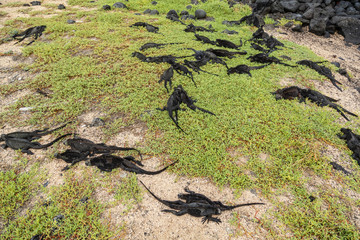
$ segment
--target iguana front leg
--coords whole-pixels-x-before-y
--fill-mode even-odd
[[[34,153],[28,149],[21,149],[21,152],[31,155],[35,154]]]

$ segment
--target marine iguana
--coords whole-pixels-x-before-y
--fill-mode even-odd
[[[246,55],[247,53],[246,51],[238,52],[239,51],[235,52],[231,52],[227,50],[221,49],[214,49],[210,48],[205,51],[206,52],[210,52],[214,54],[218,57],[224,57],[233,58],[235,54],[236,55]]]
[[[278,91],[271,93],[275,95],[276,100],[283,99],[294,100],[292,99],[298,98],[300,103],[305,101],[305,99],[307,99],[321,107],[328,106],[334,109],[342,115],[345,119],[349,121],[349,120],[343,112],[347,113],[353,116],[358,116],[355,114],[350,112],[337,104],[333,103],[339,101],[324,95],[317,91],[309,89],[302,89],[296,86],[290,86],[292,87],[288,87],[281,89],[276,90]]]
[[[46,28],[45,24],[40,26],[38,26],[32,27],[20,33],[15,34],[11,37],[14,39],[19,41],[16,43],[15,44],[22,42],[24,39],[29,37],[33,35],[34,37],[35,38],[26,45],[28,45],[32,44],[34,41],[40,37]]]
[[[255,49],[255,50],[263,52],[269,54],[270,50],[268,50],[255,43],[251,43],[251,48]]]
[[[143,54],[139,52],[133,52],[131,56],[137,58],[143,62],[154,63],[162,63],[171,61],[175,61],[175,59],[183,58],[190,57],[188,56],[178,56],[166,55],[158,56],[148,57]]]
[[[54,156],[56,158],[64,160],[66,163],[70,163],[71,164],[67,166],[62,169],[62,171],[65,171],[69,169],[77,163],[81,161],[86,160],[89,154],[87,153],[83,153],[75,150],[67,149],[65,152],[61,153],[55,153]]]
[[[195,36],[197,41],[201,41],[201,42],[210,44],[215,45],[217,45],[215,41],[212,41],[208,38],[207,37],[196,34],[193,36]]]
[[[179,129],[183,132],[186,132],[179,126],[178,121],[178,110],[183,110],[179,107],[181,103],[186,103],[187,107],[194,111],[198,109],[203,112],[208,113],[215,116],[215,114],[207,110],[198,107],[193,104],[197,101],[191,99],[181,85],[180,85],[175,88],[174,87],[174,91],[170,96],[165,107],[161,108],[157,108],[157,110],[164,111],[168,111],[169,116],[176,126]],[[175,118],[173,115],[174,111],[175,113]]]
[[[239,20],[239,24],[243,23],[244,22],[249,25],[253,25],[257,27],[258,28],[262,27],[266,24],[265,23],[261,15],[257,14],[253,11],[252,14],[243,17]]]
[[[281,42],[272,36],[271,36],[264,31],[262,26],[261,28],[260,26],[256,32],[254,32],[252,36],[254,36],[248,41],[253,41],[257,43],[262,45],[266,45],[270,50],[269,50],[270,52],[274,51],[278,49],[277,46],[284,47],[285,45]]]
[[[166,62],[168,62],[178,74],[189,77],[192,81],[194,84],[196,88],[197,86],[195,81],[194,81],[192,72],[185,66],[179,63],[177,63],[174,59],[170,59]]]
[[[220,201],[212,201],[204,195],[189,191],[185,190],[189,194],[179,194],[178,197],[185,200],[185,202],[180,200],[174,201],[163,200],[158,197],[147,188],[141,180],[140,182],[151,195],[157,200],[161,203],[175,210],[164,209],[162,212],[169,212],[177,216],[183,215],[187,213],[188,214],[195,217],[203,217],[202,222],[203,223],[211,221],[218,223],[221,223],[221,220],[218,218],[212,217],[212,215],[220,215],[221,211],[228,210],[243,206],[255,205],[264,203],[253,203],[243,204],[232,206],[227,206],[223,205]]]
[[[252,35],[252,39],[251,37],[250,41],[258,40],[262,39],[260,40],[265,40],[265,41],[270,38],[270,35],[263,30],[263,27],[261,27],[256,30],[258,31],[255,31]]]
[[[218,63],[224,65],[228,70],[228,67],[225,61],[220,58],[215,54],[213,52],[209,51],[196,50],[192,48],[186,48],[186,49],[194,51],[194,55],[191,56],[193,56],[198,60],[195,64],[195,62],[192,63],[197,65],[197,67],[200,67],[205,65],[209,62],[214,63]]]
[[[249,57],[246,59],[250,59],[251,62],[265,63],[272,64],[272,63],[279,64],[290,67],[297,67],[282,62],[282,61],[275,57],[269,57],[267,54],[263,53],[259,53],[257,54]]]
[[[258,66],[253,66],[253,67],[242,64],[228,69],[227,72],[228,75],[235,73],[242,74],[247,73],[251,78],[252,76],[250,72],[252,70],[264,68],[264,67],[268,65]]]
[[[192,61],[184,60],[184,64],[199,74],[201,72],[202,72],[216,76],[220,76],[219,75],[205,71],[200,68],[200,66],[202,66],[206,65],[207,61],[202,60]]]
[[[220,47],[222,47],[234,49],[238,50],[238,48],[242,46],[242,40],[240,40],[240,45],[236,45],[236,44],[228,40],[220,39],[216,39],[216,45]]]
[[[217,208],[207,203],[196,203],[198,202],[191,203],[187,203],[179,200],[173,201],[163,200],[158,197],[147,188],[143,182],[139,180],[140,182],[151,195],[157,200],[161,203],[173,209],[178,210],[178,212],[173,210],[164,209],[162,212],[169,212],[174,214],[175,215],[179,216],[183,215],[187,213],[192,216],[197,217],[203,217],[202,222],[204,223],[207,221],[213,221],[220,224],[221,220],[220,219],[212,217],[212,215],[218,215],[222,212]]]
[[[88,154],[90,156],[95,154],[106,153],[110,153],[116,151],[128,151],[133,150],[138,152],[140,156],[140,157],[142,161],[142,156],[139,150],[138,150],[134,148],[127,148],[115,146],[110,146],[103,143],[95,143],[90,140],[78,137],[74,137],[76,138],[66,140],[65,143],[66,145],[70,146],[73,151],[77,151],[84,154]]]
[[[137,22],[129,26],[132,27],[145,27],[148,32],[158,33],[159,29],[159,28],[150,24],[143,22]]]
[[[343,172],[345,175],[349,175],[352,174],[343,167],[335,162],[330,162],[330,166],[331,164],[334,170],[335,168],[335,170]]]
[[[302,60],[297,62],[297,64],[301,65],[306,66],[314,70],[320,74],[328,78],[335,87],[341,91],[343,90],[336,84],[338,84],[342,85],[342,83],[336,80],[330,69],[324,66],[321,66],[316,63],[318,62],[314,62],[310,60]]]
[[[47,148],[51,146],[58,141],[67,136],[72,135],[70,134],[66,134],[57,138],[51,142],[43,145],[38,142],[32,142],[26,139],[16,138],[6,138],[5,140],[5,144],[2,145],[2,146],[5,150],[8,146],[9,147],[15,150],[21,150],[21,152],[26,153],[30,155],[33,155],[33,151],[32,153],[29,149],[40,149]]]
[[[160,80],[157,82],[162,83],[160,82],[164,81],[164,86],[166,89],[168,93],[169,91],[167,86],[168,82],[171,89],[172,85],[172,80],[171,80],[173,76],[173,67],[171,66],[166,70],[165,70],[163,74],[160,76]]]
[[[124,158],[117,156],[107,154],[103,154],[103,155],[96,157],[92,158],[88,161],[86,163],[87,166],[94,166],[98,167],[101,171],[105,171],[110,172],[114,169],[116,168],[120,168],[126,171],[133,172],[137,174],[155,175],[160,173],[164,171],[169,167],[172,166],[178,162],[179,161],[176,161],[160,170],[152,172],[153,171],[148,171],[140,168],[135,165],[140,163],[142,165],[140,162],[135,160],[134,157],[130,156],[124,157]]]
[[[211,28],[208,29],[204,27],[200,26],[196,26],[191,23],[192,24],[187,25],[185,30],[183,31],[188,32],[193,32],[195,33],[197,31],[214,32],[215,30]]]
[[[346,70],[347,69],[338,69],[337,72],[341,74],[341,75],[346,77],[348,80],[348,81],[352,82],[352,78],[351,80],[350,76]]]
[[[344,134],[342,135],[338,134],[338,136],[341,140],[342,139],[346,140],[346,143],[349,149],[353,152],[352,156],[357,162],[360,166],[360,135],[355,134],[351,129],[345,128],[341,128],[341,130],[340,131]]]
[[[151,48],[155,48],[159,49],[163,47],[164,46],[168,45],[183,44],[181,43],[163,43],[161,44],[157,43],[147,43],[143,45],[138,49],[141,51]]]
[[[229,210],[231,210],[238,207],[254,205],[264,205],[264,203],[252,203],[233,205],[234,206],[225,205],[219,201],[213,201],[209,199],[209,198],[202,194],[192,191],[187,187],[185,187],[184,190],[187,193],[183,194],[185,193],[178,194],[178,198],[186,201],[186,203],[199,202],[208,203],[217,207],[222,211]]]
[[[35,140],[41,138],[41,137],[49,134],[60,129],[64,128],[68,123],[65,123],[65,124],[57,128],[51,130],[47,130],[50,128],[46,128],[42,130],[37,130],[30,132],[21,132],[23,131],[14,132],[6,134],[1,134],[0,139],[0,141],[4,141],[8,138],[16,138],[25,139],[29,141]]]
[[[266,40],[265,44],[267,47],[273,51],[277,49],[276,47],[278,46],[283,47],[285,47],[285,45],[281,42],[272,36],[271,36]]]

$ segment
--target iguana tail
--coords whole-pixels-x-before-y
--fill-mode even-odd
[[[69,136],[73,134],[71,133],[67,134],[61,136],[57,138],[51,142],[47,144],[38,146],[37,147],[33,147],[31,148],[37,149],[46,148],[51,146],[58,141],[67,136]]]
[[[264,203],[245,203],[247,204],[242,204],[231,206],[222,205],[221,208],[221,210],[231,210],[238,207],[248,206],[255,205],[264,205]]]
[[[59,130],[63,128],[68,124],[72,122],[71,121],[69,122],[68,122],[54,129],[50,130],[47,129],[49,128],[46,128],[42,130],[36,131],[42,136],[43,136],[51,133],[55,131]]]
[[[143,171],[138,172],[138,174],[155,175],[158,174],[164,171],[169,167],[174,165],[179,161],[176,161],[171,164],[167,166],[160,170],[152,172],[150,171],[148,171],[141,169]]]

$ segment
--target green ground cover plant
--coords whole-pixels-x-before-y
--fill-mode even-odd
[[[291,79],[294,83],[307,87],[314,88],[312,81],[329,81],[306,67],[291,68],[275,64],[252,72],[252,76],[235,74],[228,76],[224,65],[208,64],[203,69],[220,76],[193,73],[197,88],[189,78],[175,74],[173,86],[182,85],[190,95],[197,100],[197,105],[216,114],[211,116],[198,111],[180,111],[179,124],[188,134],[178,131],[165,112],[156,111],[165,105],[169,95],[158,81],[168,64],[143,63],[130,55],[146,42],[181,43],[163,48],[146,50],[145,55],[192,55],[192,51],[184,48],[204,49],[209,47],[195,40],[193,34],[183,32],[184,26],[166,19],[165,14],[171,9],[184,10],[189,1],[159,1],[155,8],[161,13],[157,16],[133,15],[148,8],[154,8],[150,0],[136,0],[125,3],[129,9],[102,10],[101,6],[105,4],[113,5],[113,1],[101,0],[94,3],[83,0],[69,0],[70,7],[65,11],[46,19],[47,28],[42,38],[31,45],[23,48],[23,56],[36,59],[32,64],[20,67],[36,75],[34,79],[0,86],[0,94],[6,96],[21,90],[34,91],[39,88],[51,92],[51,99],[37,94],[27,95],[5,109],[0,115],[0,124],[24,125],[18,110],[22,107],[33,107],[31,114],[25,123],[29,125],[75,121],[72,126],[76,126],[78,116],[95,109],[104,113],[103,119],[107,124],[101,129],[106,140],[124,128],[138,121],[147,125],[146,141],[141,149],[147,155],[166,156],[169,161],[180,160],[172,169],[175,174],[191,177],[207,177],[220,187],[229,186],[239,194],[246,189],[256,189],[274,205],[274,211],[269,214],[287,226],[283,233],[289,232],[297,239],[357,239],[360,231],[347,219],[352,210],[359,207],[359,201],[325,185],[317,191],[315,204],[306,200],[311,194],[306,185],[314,176],[327,180],[332,173],[328,157],[319,153],[329,145],[350,154],[343,142],[335,136],[344,125],[337,122],[340,114],[329,108],[322,108],[310,103],[305,104],[294,101],[276,101],[271,93],[282,86],[278,83],[283,79]],[[102,178],[103,186],[93,184],[92,177],[97,176],[95,170],[83,176],[67,173],[65,184],[43,193],[55,203],[44,207],[40,202],[24,216],[17,216],[15,207],[1,207],[0,214],[4,219],[16,217],[1,233],[5,239],[51,233],[53,228],[58,228],[52,234],[59,237],[72,238],[97,238],[101,235],[106,239],[122,234],[125,224],[117,231],[108,231],[111,227],[100,222],[103,205],[91,198],[87,204],[79,203],[80,197],[92,195],[96,188],[102,187],[115,194],[114,199],[124,204],[142,201],[135,175],[129,175],[118,185],[107,184],[112,177]],[[252,11],[248,6],[238,5],[229,10],[226,1],[209,0],[201,6],[216,21],[184,21],[207,27],[210,23],[217,33],[200,33],[212,39],[224,38],[237,43],[251,38],[256,28],[244,24],[231,27],[220,24],[224,20],[238,20]],[[1,182],[10,182],[3,192],[16,195],[10,200],[26,202],[37,189],[21,190],[31,183],[31,173],[9,171],[0,175]],[[298,60],[309,59],[316,61],[324,60],[305,47],[284,40],[285,47],[280,51],[275,51],[272,56],[279,57],[285,55],[293,59],[285,62],[294,66]],[[32,12],[32,17],[7,21],[0,33],[2,38],[15,31],[20,31],[29,27],[45,24],[40,12]],[[358,185],[354,179],[359,177],[359,166],[353,161],[353,177],[336,174],[339,186],[360,193]],[[161,34],[148,33],[144,28],[130,28],[129,25],[139,21],[148,22],[159,27]],[[295,199],[289,206],[277,201],[276,195],[280,189],[287,189]],[[230,67],[240,64],[254,65],[245,56],[226,60]],[[270,218],[260,224],[275,238],[282,236],[274,229]],[[226,28],[238,31],[240,35],[226,35],[220,32]],[[54,223],[53,218],[60,213],[66,216],[61,224]],[[253,54],[257,53],[247,42],[241,49]],[[344,126],[359,125],[359,119],[354,118]],[[76,19],[77,24],[66,24],[67,19]],[[334,72],[337,68],[329,63],[324,64]],[[247,162],[238,162],[240,155],[247,158]],[[48,13],[54,14],[54,6],[49,6]],[[189,12],[193,14],[200,6],[194,6]],[[266,162],[260,158],[261,153],[267,156]],[[19,181],[21,189],[13,188]],[[28,221],[35,222],[28,227]]]

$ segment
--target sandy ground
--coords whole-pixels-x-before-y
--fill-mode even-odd
[[[142,187],[143,193],[143,201],[139,204],[134,206],[129,212],[125,213],[126,206],[120,205],[109,208],[103,213],[104,221],[110,220],[113,227],[119,226],[126,222],[126,239],[271,239],[266,229],[262,228],[262,222],[268,210],[272,210],[273,206],[253,190],[244,191],[237,199],[231,189],[225,186],[221,190],[207,179],[194,178],[190,179],[166,172],[153,176],[138,176],[156,195],[165,200],[177,200],[177,194],[183,192],[184,187],[188,186],[192,190],[209,196],[214,200],[219,200],[229,205],[252,202],[262,202],[267,204],[262,205],[238,208],[232,211],[222,213],[219,217],[222,221],[221,225],[214,223],[202,224],[201,219],[185,215],[179,217],[160,211],[167,208],[155,199]],[[339,104],[351,111],[360,114],[360,94],[355,88],[360,86],[360,53],[356,46],[346,46],[341,36],[335,35],[328,39],[322,38],[309,33],[294,33],[284,28],[279,31],[275,30],[269,32],[278,38],[289,40],[301,45],[307,46],[317,54],[331,61],[337,61],[353,75],[353,81],[349,82],[346,78],[336,73],[336,78],[342,82],[345,87],[343,92],[337,91],[329,81],[322,82],[314,81],[315,87],[324,94],[340,99]],[[10,84],[16,81],[22,81],[34,76],[18,68],[23,61],[18,61],[21,56],[21,46],[10,43],[0,45],[0,54],[12,50],[16,56],[0,56],[0,84]],[[122,146],[142,147],[146,130],[145,124],[137,123],[132,126],[124,129],[118,134],[114,136],[106,143]],[[90,127],[89,125],[95,117],[101,117],[101,111],[92,111],[77,117],[80,123],[76,131],[81,137],[88,138],[96,143],[104,140],[99,127]],[[61,170],[67,164],[59,160],[50,159],[40,153],[40,150],[35,150],[37,155],[29,157],[32,161],[36,161],[39,157],[43,157],[44,166],[49,172],[49,186],[62,184],[64,181]],[[15,153],[11,150],[4,150],[0,148],[0,169],[7,170],[12,166]],[[24,96],[31,93],[30,91],[21,91],[8,95],[0,96],[0,110]],[[0,27],[6,20],[20,17],[29,17],[29,15],[20,13],[14,8],[2,8],[1,10],[9,13],[4,17],[0,18]],[[145,156],[144,164],[147,170],[156,170],[162,167],[160,159],[152,156]],[[342,159],[346,157],[336,149],[329,148],[324,150],[325,153],[336,153],[333,159],[351,171],[350,166]],[[330,180],[315,179],[309,183],[309,190],[313,190],[316,186],[327,185],[332,186]],[[99,190],[94,197],[100,201],[113,200],[113,196]],[[239,213],[238,223],[234,226],[229,223],[233,212]],[[1,126],[1,132],[9,132],[19,130],[9,126]],[[279,196],[279,202],[291,202],[291,196]],[[66,4],[66,1],[44,0],[43,4],[47,3]],[[294,84],[290,79],[282,82],[284,86],[290,86]],[[0,0],[4,4],[14,0]],[[31,8],[46,9],[42,6],[35,6]],[[360,197],[353,193],[348,193],[354,197]],[[25,59],[30,63],[35,59]],[[21,130],[30,130],[28,126]],[[18,0],[27,4],[29,1]],[[26,112],[22,114],[26,119]],[[355,213],[360,220],[359,213]],[[245,160],[239,157],[240,162]],[[274,227],[278,223],[274,221]],[[360,221],[357,225],[360,229]],[[43,141],[48,142],[49,138]]]
[[[341,92],[332,85],[330,81],[312,81],[317,90],[324,94],[339,100],[338,104],[350,111],[359,114],[360,110],[360,53],[359,46],[353,45],[349,45],[344,42],[344,37],[339,34],[330,35],[330,38],[325,38],[317,36],[316,35],[306,31],[300,33],[291,31],[291,30],[284,28],[267,30],[268,33],[276,37],[276,38],[291,41],[299,45],[305,46],[311,49],[313,52],[331,62],[336,62],[340,63],[340,68],[345,68],[352,76],[351,81],[337,72],[334,72],[335,78],[343,84],[341,87],[345,90]],[[287,81],[282,81],[284,86],[292,86],[294,83],[291,79]]]

